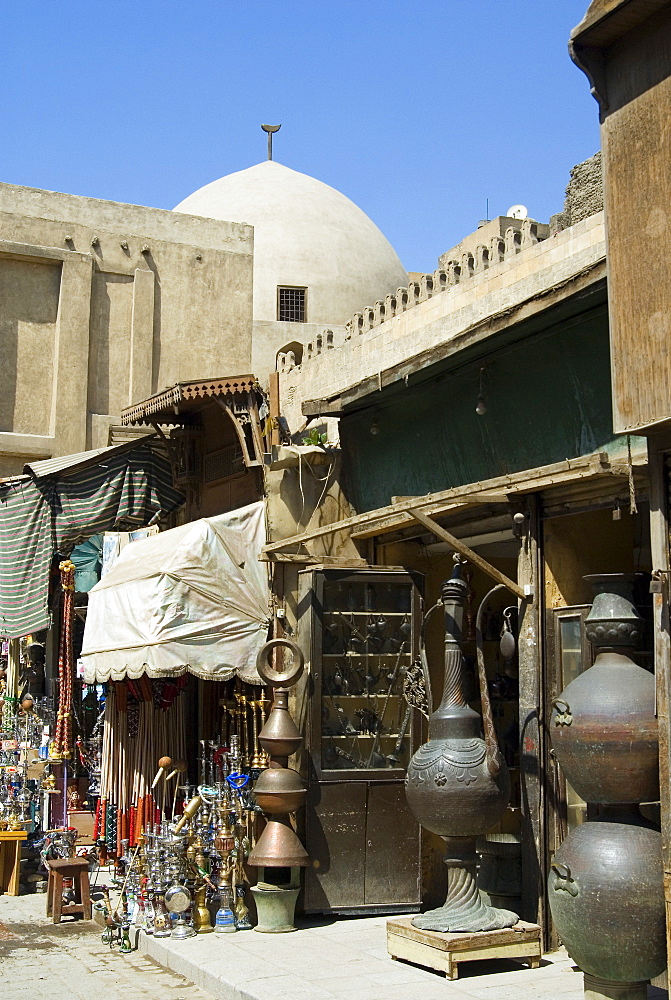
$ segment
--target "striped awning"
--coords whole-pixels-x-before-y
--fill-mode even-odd
[[[0,636],[15,639],[50,625],[48,598],[50,565],[55,552],[66,556],[73,547],[96,533],[129,525],[144,526],[153,518],[169,514],[184,503],[184,496],[173,487],[170,465],[147,441],[72,457],[72,462],[58,459],[58,468],[35,470],[26,466],[27,475],[0,482]]]

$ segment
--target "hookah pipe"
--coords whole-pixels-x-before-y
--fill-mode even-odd
[[[200,777],[201,785],[207,785],[207,765],[208,761],[207,748],[207,740],[200,740],[199,742],[201,747],[200,764]]]
[[[203,802],[202,794],[196,794],[189,802],[186,806],[179,820],[175,826],[174,834],[179,834],[182,829],[196,814],[200,808]]]
[[[112,914],[113,919],[118,923],[120,923],[118,908],[119,903],[124,899],[124,895],[131,871],[134,865],[141,847],[141,840],[136,846],[126,870],[119,897],[119,902]],[[107,889],[107,896],[106,901],[109,901],[109,893]]]
[[[255,771],[261,771],[266,765],[265,760],[261,753],[260,747],[258,741],[258,723],[257,710],[261,705],[260,700],[250,700],[248,703],[252,709],[253,743],[253,754],[250,763],[250,767]]]
[[[245,693],[238,690],[233,693],[237,703],[235,714],[237,718],[237,732],[240,739],[240,743],[241,763],[243,768],[247,765],[248,756],[247,751],[247,726],[246,722],[247,710],[247,701]]]
[[[166,776],[166,783],[172,779],[187,772],[188,768],[187,761],[180,759],[176,761],[175,760],[173,769],[170,774]],[[179,781],[176,781],[173,795],[172,812],[172,819],[174,820],[175,816],[177,800],[179,789]]]

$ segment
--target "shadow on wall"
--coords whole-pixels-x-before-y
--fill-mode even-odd
[[[0,262],[0,356],[2,360],[2,381],[0,385],[0,431],[43,435],[50,434],[50,420],[56,363],[57,325],[61,278],[61,262],[39,262],[2,258]]]

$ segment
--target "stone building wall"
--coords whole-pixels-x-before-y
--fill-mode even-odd
[[[173,383],[201,377],[248,374],[251,368],[253,232],[250,226],[0,183],[0,476],[17,474],[26,462],[108,446],[111,425],[118,423],[121,409]]]
[[[313,400],[327,400],[346,394],[349,389],[367,381],[381,389],[393,380],[401,380],[403,363],[434,353],[445,357],[492,335],[492,317],[505,317],[537,300],[544,301],[550,289],[562,287],[586,272],[594,273],[594,280],[602,279],[606,253],[603,214],[596,214],[551,239],[537,240],[530,220],[525,220],[522,233],[509,229],[500,249],[496,238],[487,261],[479,255],[471,267],[452,265],[447,272],[440,269],[360,313],[348,325],[344,342],[329,341],[328,332],[306,347],[299,366],[293,357],[280,357],[280,393],[282,413],[292,434],[300,431],[305,422],[301,404]],[[327,405],[321,412],[328,415]]]
[[[572,168],[569,182],[566,188],[563,211],[552,216],[550,220],[550,232],[555,233],[567,228],[603,210],[603,191],[601,150],[593,156]]]

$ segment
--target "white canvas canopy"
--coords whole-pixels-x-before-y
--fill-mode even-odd
[[[128,545],[102,580],[90,592],[82,652],[84,679],[89,683],[138,677],[144,672],[153,677],[173,676],[188,671],[204,679],[225,680],[236,674],[249,683],[262,683],[255,669],[256,655],[267,638],[269,623],[269,589],[266,564],[257,560],[265,541],[264,503],[259,502],[228,513],[199,520]]]

